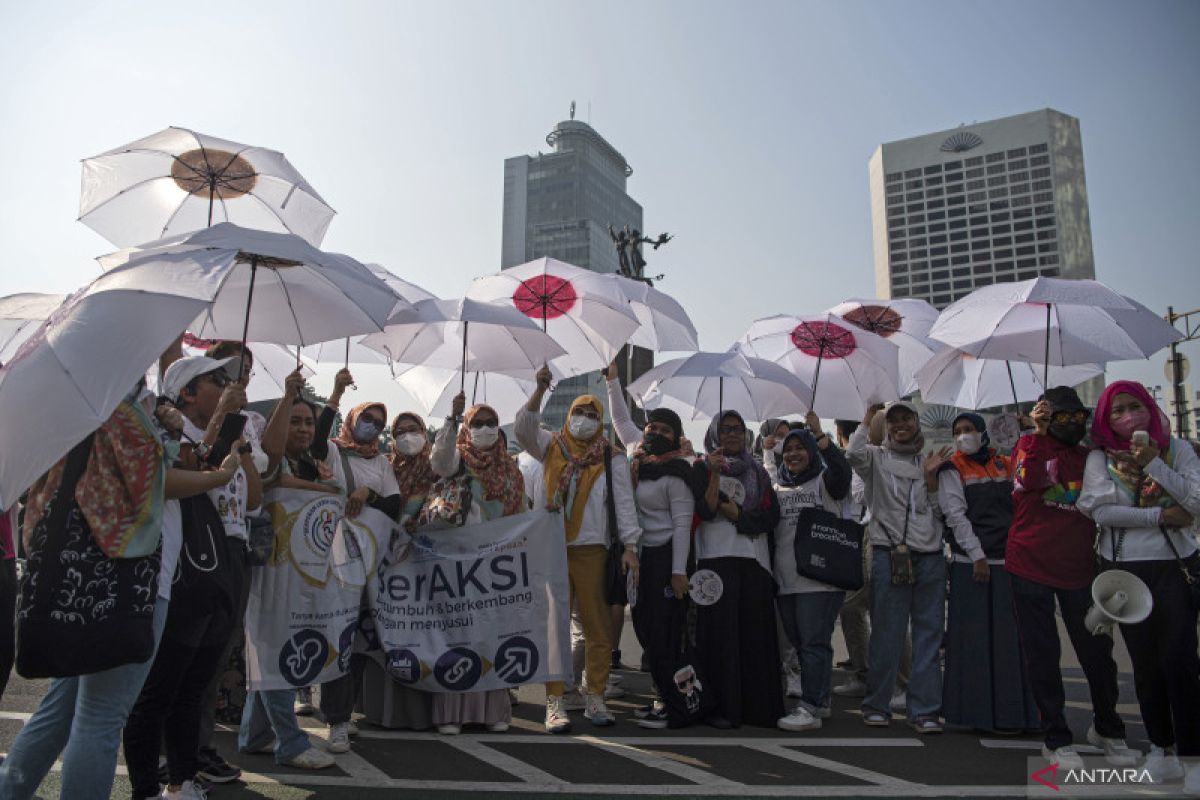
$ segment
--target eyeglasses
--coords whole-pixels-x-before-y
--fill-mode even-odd
[[[369,423],[382,430],[385,426],[385,422],[378,418],[368,414],[364,414],[359,417],[361,421]]]
[[[720,425],[717,432],[721,435],[732,435],[744,433],[745,429],[744,426],[736,425]]]
[[[498,420],[494,419],[474,419],[469,423],[469,427],[473,429],[479,429],[485,427],[498,427]]]
[[[1082,410],[1076,411],[1063,411],[1055,412],[1051,417],[1051,422],[1060,424],[1067,423],[1085,423],[1089,417],[1089,412]]]
[[[222,370],[218,370],[213,372],[208,373],[204,376],[210,380],[220,388],[224,388],[231,383],[231,380],[227,374]]]

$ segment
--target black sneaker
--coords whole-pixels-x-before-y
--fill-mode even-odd
[[[638,719],[637,724],[639,727],[649,729],[664,729],[668,727],[668,718],[665,709],[655,709],[645,717]]]
[[[226,762],[215,750],[206,749],[199,751],[197,777],[214,784],[223,784],[235,781],[242,776],[242,770]]]
[[[634,710],[633,715],[638,719],[645,719],[657,714],[665,714],[665,706],[661,700],[656,700],[651,704],[641,706]]]

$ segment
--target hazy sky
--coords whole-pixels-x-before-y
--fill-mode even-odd
[[[867,160],[880,142],[1049,106],[1080,118],[1098,278],[1157,310],[1200,308],[1200,280],[1194,240],[1200,223],[1200,161],[1195,157],[1200,121],[1200,4],[1192,2],[688,2],[379,2],[34,3],[5,0],[0,5],[4,174],[0,203],[0,239],[8,246],[0,292],[72,290],[97,274],[92,257],[113,248],[77,221],[80,160],[173,124],[282,151],[338,212],[323,246],[378,263],[442,296],[461,295],[471,278],[499,269],[503,159],[548,149],[544,137],[570,104],[627,157],[634,170],[628,190],[644,206],[647,229],[678,237],[651,258],[651,269],[694,316],[704,349],[724,349],[759,316],[819,311],[847,297],[874,293]],[[1115,363],[1111,375],[1164,384],[1161,354],[1148,363]],[[1200,347],[1185,347],[1200,369]]]

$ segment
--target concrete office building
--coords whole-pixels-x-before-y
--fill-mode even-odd
[[[1051,109],[1037,111],[881,144],[869,161],[876,290],[878,297],[918,297],[941,309],[980,286],[1041,276],[1095,278],[1095,274],[1079,120]]]
[[[620,153],[587,123],[572,119],[558,123],[545,139],[554,152],[505,159],[502,248],[501,267],[508,268],[545,256],[599,272],[618,272],[619,260],[607,228],[610,223],[619,230],[624,224],[642,231],[642,207],[626,193],[626,183],[633,170]],[[573,399],[587,392],[605,399],[603,379],[598,372],[559,382],[544,409],[544,423],[553,428],[560,427]],[[634,359],[634,375],[642,374],[651,361],[649,352],[636,349]],[[628,384],[622,369],[623,383]]]

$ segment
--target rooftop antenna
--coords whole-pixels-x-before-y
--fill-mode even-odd
[[[569,113],[570,117],[570,121],[575,119],[576,104],[573,99],[570,104],[570,109]]]

